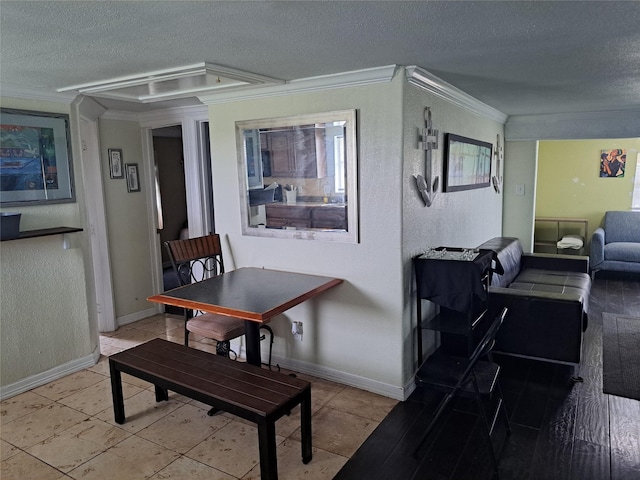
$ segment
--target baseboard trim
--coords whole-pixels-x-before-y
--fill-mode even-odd
[[[349,373],[298,360],[272,355],[272,365],[278,365],[283,368],[349,386],[381,395],[401,401],[403,401],[407,398],[406,387],[399,387]]]
[[[0,400],[4,400],[11,397],[56,380],[68,375],[93,366],[99,361],[101,348],[97,347],[90,355],[76,359],[43,372],[26,378],[14,383],[0,387]]]
[[[118,327],[126,325],[158,314],[157,308],[153,307],[148,309],[137,312],[127,315],[119,317],[116,319]]]

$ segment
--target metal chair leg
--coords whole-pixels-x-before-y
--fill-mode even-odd
[[[270,337],[269,342],[269,350],[268,363],[264,363],[262,364],[268,366],[269,370],[271,370],[272,356],[272,351],[274,340],[274,334],[272,329],[268,325],[264,324],[260,326],[260,330],[265,330],[269,333]],[[265,335],[261,335],[260,339],[261,341],[265,339],[266,337]]]

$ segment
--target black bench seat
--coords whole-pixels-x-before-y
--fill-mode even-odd
[[[311,392],[309,382],[290,376],[194,349],[161,339],[155,339],[109,357],[114,414],[116,423],[123,424],[125,420],[121,371],[155,384],[156,401],[168,400],[168,389],[258,424],[261,480],[277,480],[277,468],[275,434],[275,422],[300,403],[301,411],[302,459],[305,464],[312,459],[311,430]]]

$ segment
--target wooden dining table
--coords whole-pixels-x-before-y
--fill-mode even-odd
[[[254,365],[261,365],[260,342],[260,324],[267,323],[275,316],[341,283],[343,279],[253,267],[243,267],[200,282],[186,285],[149,297],[148,301],[211,313],[231,316],[245,320],[245,331],[247,363]]]

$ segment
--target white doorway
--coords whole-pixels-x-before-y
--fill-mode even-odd
[[[188,228],[188,237],[197,237],[213,230],[212,180],[210,162],[207,109],[199,108],[187,112],[181,111],[179,116],[170,115],[160,120],[156,115],[151,123],[141,122],[143,139],[143,154],[147,160],[148,169],[146,173],[149,184],[159,186],[150,190],[148,199],[153,217],[152,229],[149,233],[150,252],[153,266],[153,291],[164,291],[164,269],[169,259],[164,255],[162,242],[179,237],[184,228]],[[179,142],[182,147],[182,158],[177,154]],[[173,178],[161,180],[165,174]],[[164,307],[158,304],[157,308],[160,312]],[[156,148],[163,148],[162,153]]]

